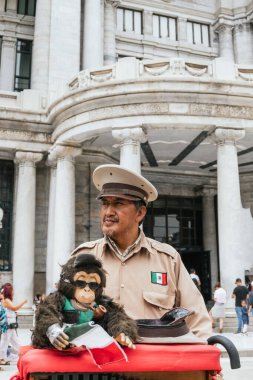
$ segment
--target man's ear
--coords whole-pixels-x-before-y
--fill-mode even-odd
[[[138,222],[139,223],[143,220],[147,212],[147,208],[143,205],[144,206],[139,207],[137,211],[137,219],[136,219]]]

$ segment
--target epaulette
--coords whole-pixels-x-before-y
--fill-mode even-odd
[[[178,255],[178,253],[173,247],[168,244],[164,243],[162,243],[158,241],[148,238],[149,241],[152,247],[160,253],[164,253],[174,258]]]
[[[91,241],[85,242],[76,247],[71,253],[71,256],[75,254],[78,251],[83,248],[94,248],[95,246],[103,241],[103,238],[100,238],[100,239],[93,241]]]

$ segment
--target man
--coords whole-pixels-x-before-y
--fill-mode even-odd
[[[157,198],[157,192],[154,186],[142,176],[117,165],[101,165],[94,170],[93,177],[93,182],[100,192],[97,198],[101,203],[100,213],[101,225],[104,238],[95,241],[84,243],[75,249],[74,254],[86,252],[94,253],[103,262],[104,268],[108,271],[106,293],[117,302],[123,304],[127,313],[134,319],[153,318],[160,318],[167,310],[179,306],[195,310],[195,314],[187,318],[187,323],[191,331],[199,337],[205,339],[211,335],[211,322],[202,297],[182,262],[180,256],[173,247],[146,237],[139,227],[146,215],[148,202],[153,201]]]
[[[248,297],[248,288],[247,290],[246,286],[242,285],[242,280],[239,278],[237,278],[235,282],[236,286],[233,291],[232,296],[232,298],[235,298],[235,309],[237,317],[238,324],[237,326],[237,330],[235,333],[237,334],[242,332],[243,323],[242,314],[242,304],[241,306],[242,301],[247,299]]]
[[[190,278],[191,276],[192,280],[196,280],[196,283],[200,290],[201,283],[199,277],[196,273],[196,270],[193,268],[191,268],[190,271]]]

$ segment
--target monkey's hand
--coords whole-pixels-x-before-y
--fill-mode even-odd
[[[56,349],[61,350],[62,350],[68,346],[69,346],[69,337],[63,332],[63,328],[57,323],[52,325],[47,329],[47,333],[46,334],[49,339],[51,343]]]
[[[123,333],[121,333],[114,339],[121,344],[121,345],[126,346],[130,348],[135,349],[136,347],[129,337]]]

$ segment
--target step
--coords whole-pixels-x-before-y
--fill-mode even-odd
[[[26,312],[25,311],[21,314],[22,313],[18,313],[18,319],[17,317],[19,328],[26,329],[31,329],[33,326],[33,311],[30,310]]]

